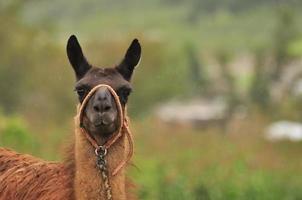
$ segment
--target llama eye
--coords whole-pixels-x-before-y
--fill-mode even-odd
[[[85,90],[83,89],[79,90],[77,90],[77,93],[79,96],[83,96],[85,94]]]
[[[124,90],[123,89],[121,93],[123,93],[120,95],[127,97],[130,95],[130,89],[125,89]]]
[[[128,99],[129,94],[130,96],[131,90],[130,88],[129,88],[123,88],[119,90],[118,91],[118,95],[122,104],[126,104],[126,103]]]
[[[78,88],[80,89],[76,89],[76,91],[79,97],[82,97],[86,94],[86,90],[82,88]]]

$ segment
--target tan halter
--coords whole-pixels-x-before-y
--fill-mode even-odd
[[[123,109],[123,108],[120,102],[119,97],[111,86],[104,84],[100,84],[96,86],[88,93],[80,106],[79,110],[79,114],[80,126],[81,131],[94,148],[95,148],[96,152],[100,150],[101,149],[106,151],[123,135],[121,134],[126,134],[129,144],[129,151],[127,156],[125,160],[121,161],[121,162],[115,169],[112,173],[113,176],[117,174],[127,163],[131,158],[133,154],[133,141],[131,133],[129,128],[128,119],[126,115],[126,109]],[[108,140],[106,140],[104,144],[98,144],[96,140],[89,134],[83,126],[82,124],[83,120],[83,114],[86,106],[89,100],[96,91],[98,89],[102,87],[106,87],[110,92],[113,96],[117,106],[118,114],[120,120],[120,124],[118,130],[114,133],[112,135]]]

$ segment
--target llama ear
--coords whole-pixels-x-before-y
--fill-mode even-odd
[[[134,39],[128,49],[123,60],[122,61],[116,68],[121,75],[127,80],[129,81],[130,80],[134,69],[138,64],[140,60],[141,56],[141,47],[139,41],[136,39]]]
[[[84,56],[80,45],[75,35],[73,35],[68,39],[67,46],[67,53],[69,61],[73,68],[75,72],[77,80],[81,79],[91,67]]]

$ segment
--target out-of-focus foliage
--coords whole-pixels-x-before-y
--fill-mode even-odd
[[[1,63],[0,74],[1,82],[0,89],[2,92],[1,98],[0,100],[2,109],[6,112],[12,112],[16,106],[20,104],[21,97],[21,93],[24,89],[24,81],[26,77],[25,70],[24,66],[30,65],[31,53],[33,49],[31,43],[36,34],[33,30],[29,29],[19,21],[19,13],[20,7],[16,4],[7,6],[1,7],[0,18],[1,29],[0,32],[0,40],[2,48],[0,50],[0,59]]]
[[[36,119],[47,118],[51,117],[53,121],[55,118],[64,119],[65,113],[73,107],[67,106],[73,101],[72,96],[72,84],[71,80],[72,74],[65,65],[68,65],[64,54],[64,50],[59,47],[50,36],[51,31],[51,27],[44,26],[37,28],[25,23],[22,19],[21,11],[26,2],[17,2],[1,6],[1,15],[0,22],[2,27],[0,31],[1,48],[0,51],[0,70],[1,82],[0,86],[1,94],[0,102],[2,110],[7,114],[11,113],[20,112],[24,113]],[[70,85],[69,88],[60,85]],[[62,103],[54,105],[55,101]],[[63,108],[65,112],[60,112]],[[39,116],[33,116],[39,114]]]
[[[261,49],[260,49],[255,52],[255,62],[253,78],[252,77],[250,92],[250,99],[254,104],[258,105],[263,109],[268,109],[270,105],[269,104],[270,100],[269,85],[269,79],[265,65],[265,52]]]
[[[296,1],[289,1],[285,4],[268,1],[258,2],[236,1],[177,1],[172,4],[168,1],[156,1],[152,2],[134,1],[124,2],[114,1],[110,3],[103,1],[79,1],[73,3],[66,1],[54,1],[50,2],[30,1],[26,3],[17,0],[15,4],[4,4],[2,15],[3,25],[8,28],[1,29],[5,46],[1,67],[3,83],[0,88],[7,93],[1,99],[3,109],[9,112],[19,110],[29,114],[34,117],[36,111],[44,110],[52,120],[64,120],[72,113],[73,107],[69,105],[74,103],[72,91],[73,76],[64,52],[66,40],[71,33],[77,33],[82,44],[86,55],[92,64],[110,66],[114,65],[121,59],[128,44],[134,37],[139,37],[143,46],[143,56],[142,61],[136,72],[134,80],[136,95],[131,98],[130,111],[136,116],[148,113],[151,107],[161,101],[175,97],[185,98],[189,95],[199,93],[203,95],[218,95],[223,94],[231,106],[250,99],[241,99],[237,96],[242,94],[242,88],[245,95],[254,93],[248,91],[251,84],[257,83],[256,90],[270,86],[270,80],[261,81],[254,80],[253,77],[259,78],[256,71],[254,75],[247,76],[245,82],[250,83],[243,86],[236,85],[240,77],[236,75],[236,71],[232,71],[229,65],[241,55],[242,51],[252,55],[258,49],[265,49],[264,64],[271,54],[275,62],[268,67],[275,71],[263,76],[277,76],[292,57],[299,54],[299,46],[294,42],[299,40],[299,28],[300,14],[296,11],[300,4]],[[189,23],[186,18],[192,14],[192,9],[198,9],[194,24]],[[217,64],[221,75],[218,79],[210,75],[217,72],[211,66]],[[258,66],[260,71],[265,66]],[[12,86],[15,90],[7,90]],[[254,103],[261,102],[257,99]],[[66,111],[61,113],[62,108]]]
[[[8,117],[1,116],[0,133],[1,131],[0,138],[1,136],[0,144],[1,146],[5,145],[9,145],[9,147],[18,151],[25,152],[29,152],[31,153],[37,151],[39,148],[39,144],[38,144],[36,139],[25,126],[25,122],[21,119],[16,117],[12,117],[8,118]]]
[[[138,168],[133,167],[131,173],[134,179],[138,183],[140,199],[212,199],[216,200],[267,199],[273,200],[294,199],[302,198],[301,185],[300,159],[301,143],[282,142],[276,143],[272,143],[265,141],[262,134],[262,130],[268,119],[259,115],[252,115],[246,120],[239,120],[232,124],[226,134],[220,130],[214,128],[204,129],[201,134],[199,130],[189,130],[185,127],[170,128],[154,121],[141,121],[133,125],[138,134],[136,135],[137,147],[137,153],[135,157],[135,164]]]

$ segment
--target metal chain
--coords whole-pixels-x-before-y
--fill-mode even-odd
[[[105,195],[107,198],[107,200],[112,200],[112,192],[111,187],[109,181],[107,163],[105,157],[107,153],[107,149],[102,146],[100,146],[99,149],[96,149],[95,152],[97,156],[97,165],[100,170],[102,178],[104,183],[105,191]]]

